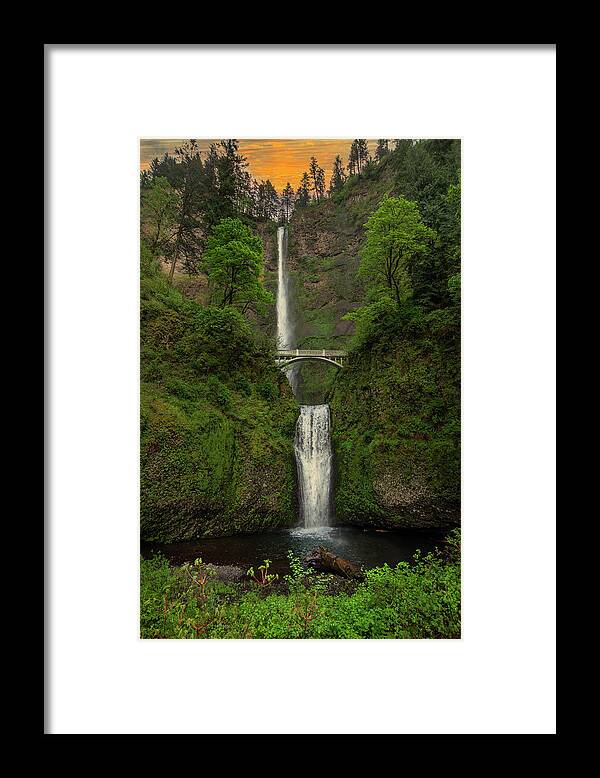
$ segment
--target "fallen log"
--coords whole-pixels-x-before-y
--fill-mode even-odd
[[[363,578],[363,572],[361,567],[352,562],[334,554],[322,546],[314,550],[305,558],[305,562],[319,572],[331,573],[343,576],[347,578]]]

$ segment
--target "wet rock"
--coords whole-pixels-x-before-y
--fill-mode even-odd
[[[382,506],[387,509],[406,508],[412,508],[431,496],[423,482],[414,477],[410,480],[403,478],[399,472],[388,470],[378,475],[373,482],[373,488]]]

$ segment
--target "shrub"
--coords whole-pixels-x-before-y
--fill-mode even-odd
[[[368,570],[365,579],[352,593],[326,594],[332,576],[318,575],[304,568],[298,559],[289,551],[291,572],[282,581],[286,592],[274,588],[277,579],[269,574],[267,561],[255,572],[250,570],[251,580],[241,584],[225,585],[209,578],[200,560],[180,568],[170,568],[163,556],[141,561],[141,637],[146,638],[418,638],[460,638],[460,534],[457,529],[449,535],[443,551],[421,557],[417,552],[412,564],[400,563],[394,567],[386,565]]]

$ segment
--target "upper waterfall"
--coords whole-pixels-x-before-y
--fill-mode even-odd
[[[279,348],[291,348],[294,346],[292,329],[289,308],[288,285],[286,261],[286,240],[287,238],[285,226],[279,226],[277,234],[278,242],[278,280],[276,306],[277,324],[277,342]]]

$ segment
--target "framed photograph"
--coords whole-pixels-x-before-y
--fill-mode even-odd
[[[365,139],[248,139],[141,140],[141,263],[141,636],[145,638],[270,638],[295,639],[460,638],[460,139]]]
[[[45,48],[47,173],[48,475],[46,530],[46,734],[555,734],[555,475],[555,44],[457,45],[46,44]]]

